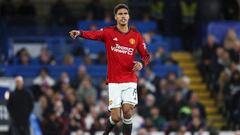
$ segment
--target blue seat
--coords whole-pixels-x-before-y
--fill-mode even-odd
[[[106,22],[102,20],[98,20],[100,21],[97,21],[97,28],[100,29],[106,27],[111,26],[115,23],[113,21],[111,22]]]
[[[58,65],[50,66],[31,65],[25,66],[21,65],[17,65],[15,66],[10,66],[6,68],[5,73],[6,76],[13,76],[20,75],[24,77],[36,77],[39,73],[41,68],[45,67],[46,68],[49,70],[49,73],[52,77],[57,78],[61,75],[62,72],[66,72],[71,76],[73,77],[76,73],[77,71],[77,67],[75,66]]]
[[[81,57],[74,57],[74,65],[79,65],[83,64],[83,58]]]
[[[107,66],[105,65],[87,65],[86,67],[88,72],[107,72]]]
[[[136,27],[140,32],[145,33],[151,31],[156,31],[157,29],[157,23],[154,21],[149,21],[145,22],[141,21],[132,21],[131,24],[133,24],[135,27],[136,25]]]
[[[103,42],[91,40],[84,40],[83,42],[83,46],[86,51],[87,49],[87,52],[91,53],[96,54],[100,52],[105,52],[105,47]]]
[[[80,21],[78,24],[78,29],[85,30],[90,30],[90,26],[93,25],[97,25],[97,21],[93,20],[86,20],[84,21]]]
[[[173,72],[177,74],[179,76],[181,72],[180,68],[176,65],[156,65],[158,66],[153,66],[153,73],[154,71],[156,75],[160,77],[166,77],[168,73]]]
[[[64,55],[66,51],[65,44],[65,39],[60,37],[56,37],[54,38],[48,38],[47,40],[48,48],[53,55],[56,56],[63,56],[63,53]]]
[[[94,78],[97,77],[95,78],[106,77],[107,71],[107,66],[105,65],[87,65],[86,67],[87,71],[90,75],[91,76]]]
[[[38,66],[33,66],[27,65],[29,66],[21,65],[16,65],[14,66],[8,66],[5,71],[5,75],[8,76],[15,76],[20,75],[24,77],[32,77],[37,76],[40,70],[40,67]]]
[[[47,66],[47,67],[49,71],[49,73],[52,77],[56,78],[60,77],[61,73],[63,72],[67,72],[71,77],[75,76],[77,72],[77,68],[76,66],[62,65],[55,65],[53,66]]]

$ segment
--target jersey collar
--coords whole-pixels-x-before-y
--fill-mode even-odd
[[[118,29],[116,25],[115,24],[115,28],[119,33],[124,34],[128,34],[130,32],[131,28],[131,27],[128,26],[128,31],[126,33],[122,32]]]

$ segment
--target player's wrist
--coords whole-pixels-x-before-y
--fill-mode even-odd
[[[144,66],[144,62],[142,61],[138,62],[142,65],[143,68]]]
[[[82,30],[78,30],[78,36],[81,36],[82,34]]]

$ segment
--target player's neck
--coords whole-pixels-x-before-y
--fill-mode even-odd
[[[125,26],[119,25],[117,25],[117,29],[121,32],[124,33],[128,33],[129,29],[128,25],[123,25]]]

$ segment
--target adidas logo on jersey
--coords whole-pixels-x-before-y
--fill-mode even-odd
[[[116,37],[112,39],[115,41],[118,41],[118,38]]]

